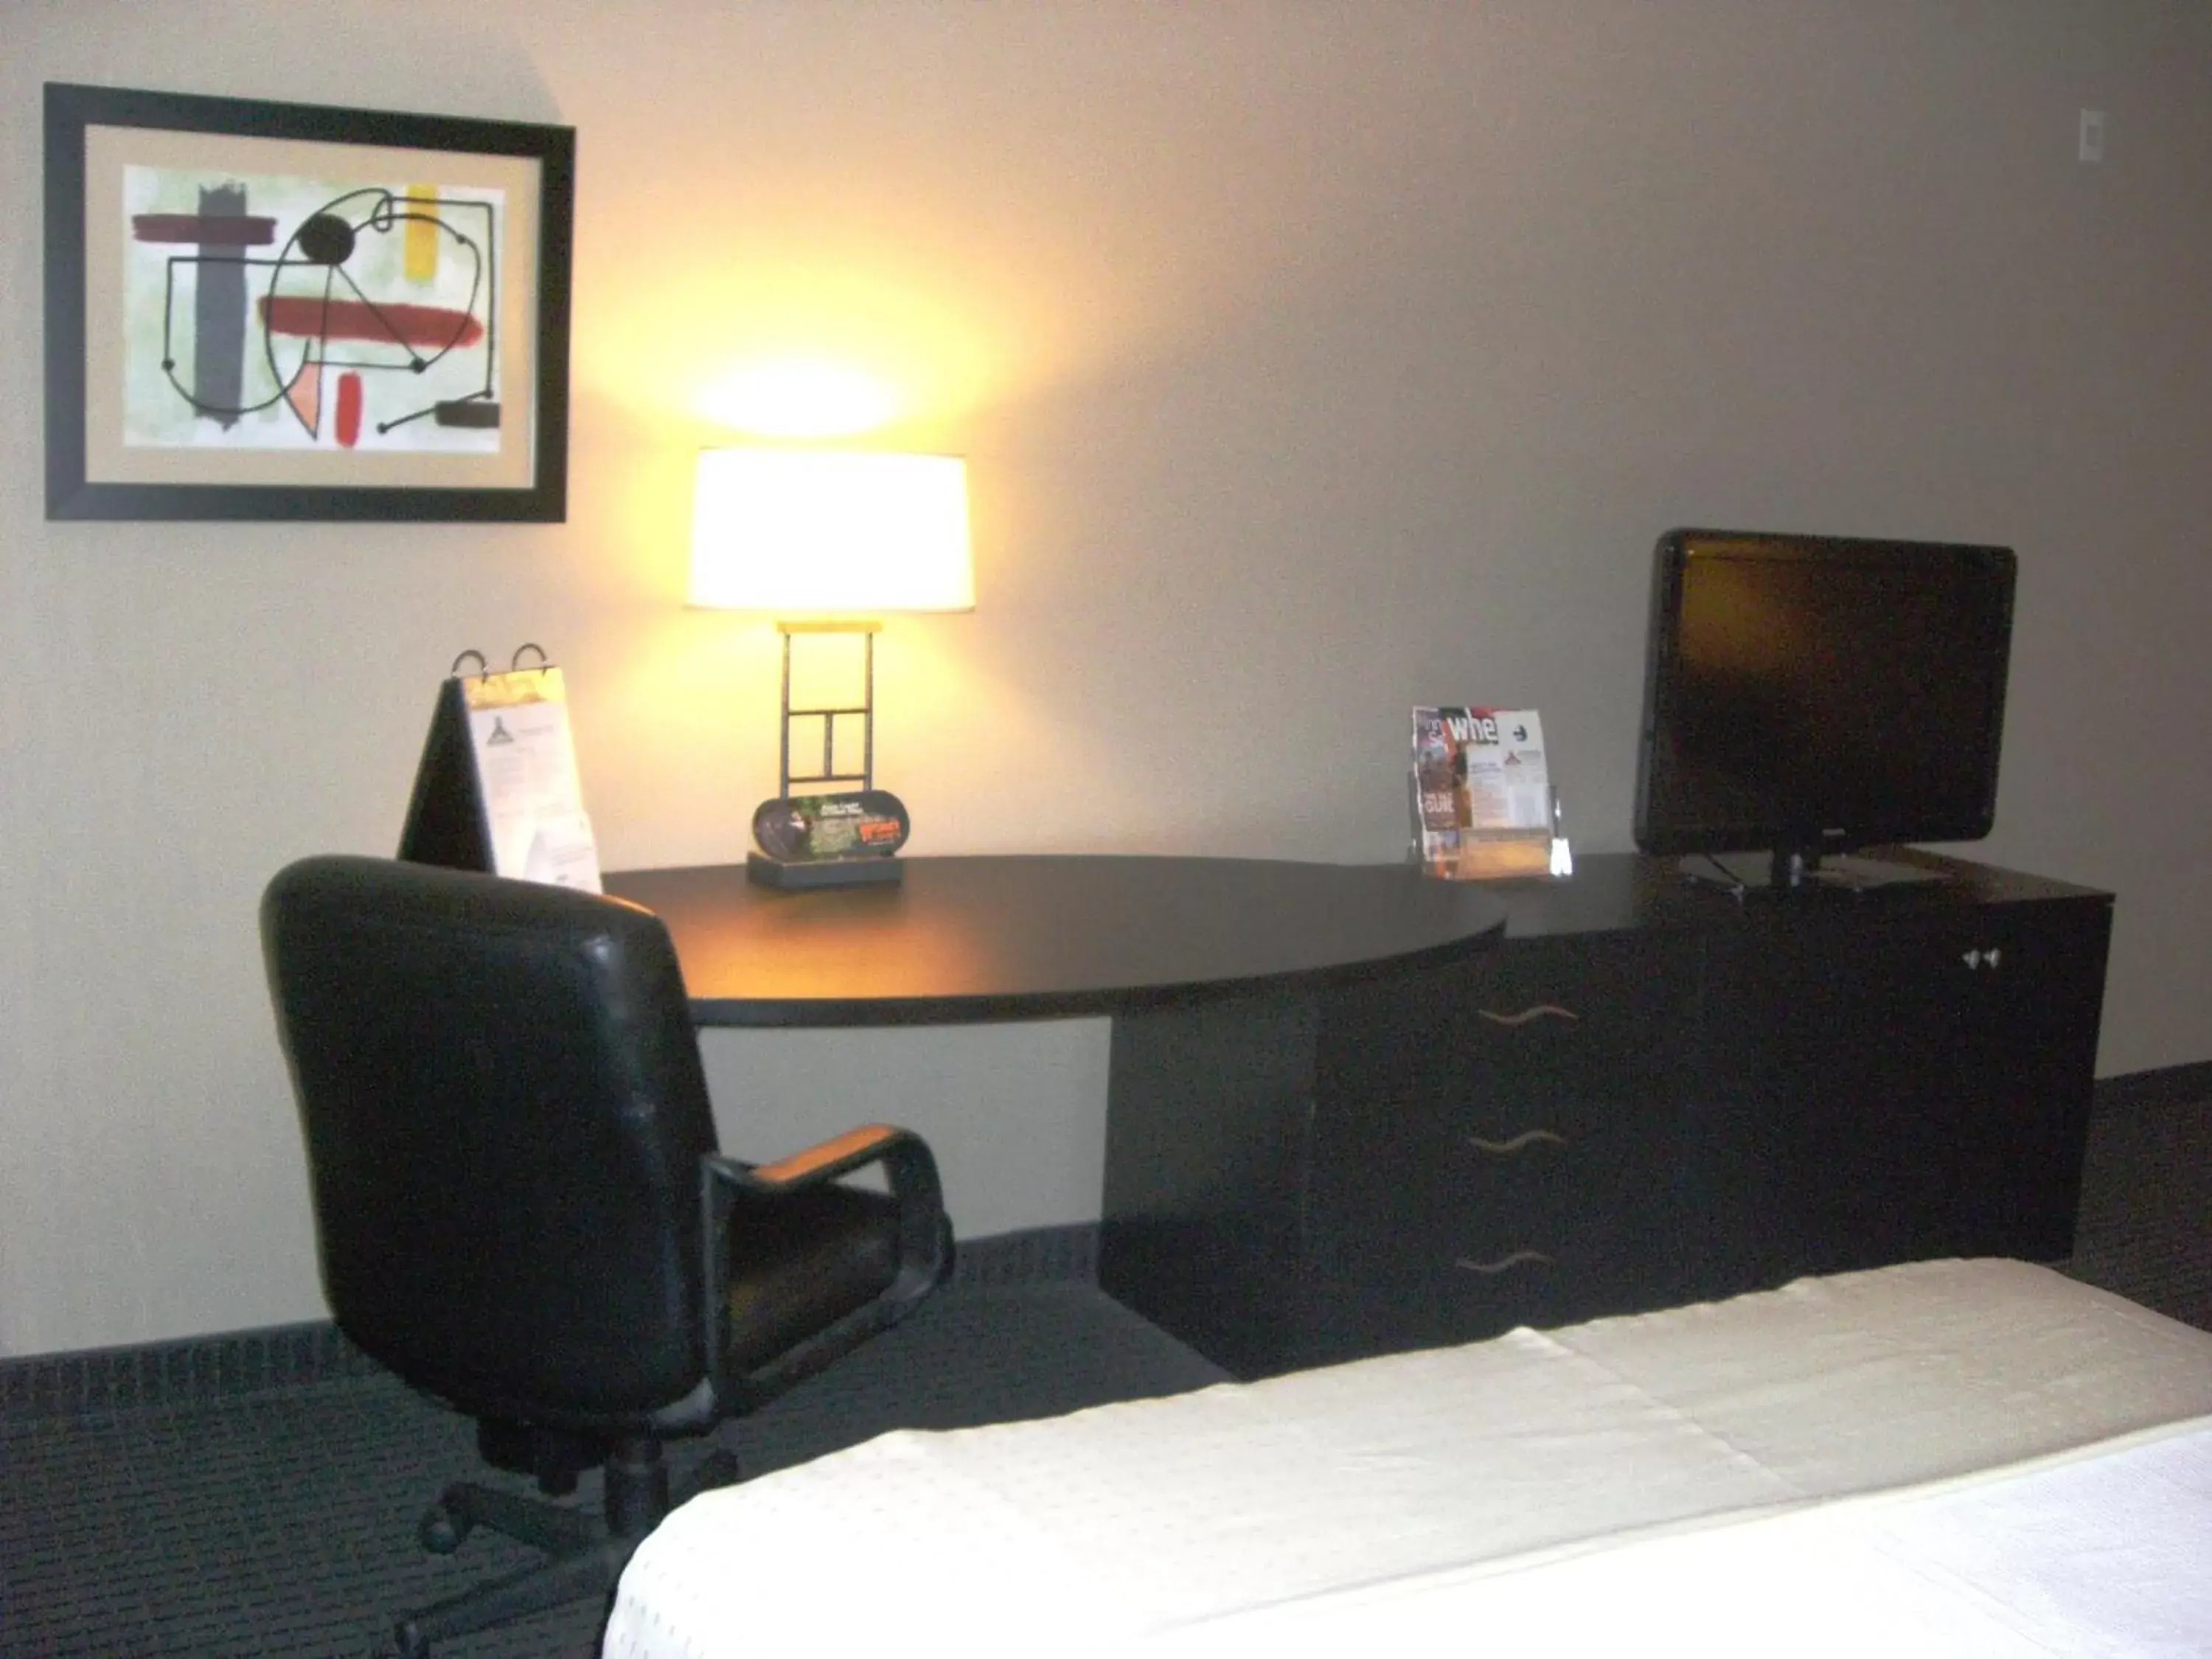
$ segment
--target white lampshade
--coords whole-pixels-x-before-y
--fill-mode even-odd
[[[972,610],[975,603],[964,461],[952,457],[866,452],[746,447],[702,451],[696,470],[689,601],[696,606],[763,611],[779,616],[864,617],[890,611]]]

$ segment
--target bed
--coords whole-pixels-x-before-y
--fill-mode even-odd
[[[1923,1262],[1815,1279],[1721,1302],[1380,1358],[1042,1420],[943,1433],[903,1432],[696,1499],[639,1548],[622,1580],[605,1636],[605,1659],[700,1659],[881,1644],[969,1656],[1339,1654],[1348,1651],[1653,1652],[1676,1638],[1705,1654],[2199,1655],[2212,1651],[2212,1336],[2034,1265],[1983,1259]]]

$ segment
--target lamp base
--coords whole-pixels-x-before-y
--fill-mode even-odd
[[[754,884],[791,890],[897,884],[902,879],[902,867],[895,855],[869,854],[851,857],[785,860],[753,850],[748,853],[746,866],[748,880]]]

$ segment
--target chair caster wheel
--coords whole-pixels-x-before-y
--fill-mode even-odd
[[[466,1536],[469,1528],[465,1519],[457,1516],[441,1502],[429,1507],[420,1519],[417,1528],[417,1541],[425,1551],[442,1555],[454,1553]],[[401,1647],[402,1659],[417,1659],[416,1651],[408,1648],[403,1640]]]

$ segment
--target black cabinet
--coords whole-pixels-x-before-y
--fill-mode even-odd
[[[1881,909],[1751,917],[1711,958],[1710,1006],[1717,1018],[1701,1099],[1717,1127],[1708,1146],[1727,1136],[1737,1144],[1717,1168],[1737,1172],[1745,1183],[1733,1212],[1739,1236],[1720,1249],[1726,1279],[1754,1284],[1938,1255],[2008,1255],[2049,1260],[2070,1253],[2111,916],[2110,902],[2051,896],[1883,914]]]
[[[1728,1294],[1800,1276],[1939,1255],[2005,1254],[2051,1261],[2070,1252],[2111,918],[2109,895],[1915,853],[1942,881],[1867,892],[1736,896],[1684,884],[1669,863],[1626,855],[1586,859],[1571,883],[1498,885],[1508,936],[1487,956],[1320,991],[1116,1019],[1100,1273],[1109,1291],[1243,1376]],[[1195,1122],[1188,1069],[1201,1054],[1213,1069],[1204,1093],[1234,1108]]]

